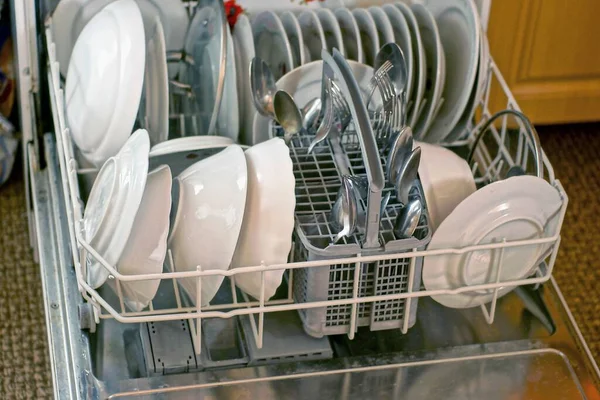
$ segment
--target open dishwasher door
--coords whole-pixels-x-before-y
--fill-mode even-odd
[[[332,335],[317,341],[294,336],[295,346],[312,350],[292,356],[279,357],[262,353],[251,334],[257,329],[245,314],[203,326],[202,352],[195,351],[190,322],[185,320],[133,323],[122,323],[116,318],[98,319],[90,303],[84,300],[74,261],[81,249],[73,248],[71,226],[74,216],[68,206],[69,187],[64,174],[76,173],[74,165],[66,164],[59,132],[47,134],[39,141],[43,150],[39,155],[34,141],[29,138],[25,148],[33,210],[33,229],[39,254],[55,397],[61,399],[115,398],[222,399],[367,399],[396,398],[425,399],[440,398],[459,399],[600,398],[600,371],[579,331],[553,278],[540,285],[521,286],[495,302],[490,315],[478,309],[453,309],[444,307],[427,296],[421,296],[414,326],[372,332],[366,327],[354,328],[351,335]],[[551,267],[543,263],[539,266],[540,275],[550,274]],[[58,88],[44,88],[53,102]],[[274,342],[278,337],[261,333],[261,340]],[[112,296],[108,288],[98,290],[103,299]],[[291,320],[299,320],[296,310],[292,310]],[[298,334],[281,331],[279,336]],[[51,76],[47,85],[53,85]]]

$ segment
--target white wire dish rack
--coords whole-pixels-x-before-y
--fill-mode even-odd
[[[480,307],[488,323],[493,323],[498,293],[502,287],[539,284],[550,280],[560,243],[560,231],[566,210],[568,198],[545,154],[543,154],[544,176],[556,189],[562,200],[556,230],[544,238],[425,251],[427,229],[407,247],[395,251],[372,254],[359,250],[353,254],[316,260],[305,253],[300,238],[296,234],[290,260],[302,260],[280,265],[260,265],[225,271],[203,271],[199,265],[196,271],[175,273],[169,252],[164,272],[159,274],[121,275],[113,265],[108,264],[86,241],[82,232],[83,203],[78,183],[78,175],[88,172],[79,168],[75,159],[70,135],[64,113],[64,97],[54,45],[50,30],[46,30],[48,53],[48,81],[69,229],[72,256],[80,292],[91,306],[93,318],[89,327],[93,330],[100,320],[113,318],[122,323],[138,323],[182,320],[189,320],[195,351],[200,354],[202,335],[202,320],[209,318],[229,318],[249,314],[255,345],[262,348],[265,314],[297,309],[303,316],[317,319],[315,334],[346,333],[352,340],[358,326],[367,324],[376,329],[395,327],[406,333],[417,316],[414,305],[420,297],[437,295],[487,291],[493,293],[492,302]],[[512,165],[520,165],[526,170],[531,170],[533,145],[521,124],[515,130],[507,115],[497,125],[493,126],[475,152],[473,170],[478,186],[499,179]],[[485,284],[459,287],[451,290],[426,290],[420,286],[420,266],[424,257],[478,252],[497,250],[501,256],[490,258],[490,269],[498,272],[496,282]],[[463,146],[472,144],[479,127],[492,115],[489,108],[490,92],[503,93],[506,99],[503,108],[520,110],[494,62],[490,56],[486,77],[485,90],[471,118],[463,140],[447,146]],[[508,247],[543,246],[549,249],[531,277],[514,281],[499,281],[502,254]],[[194,277],[198,279],[196,298],[200,298],[202,276],[222,275],[227,277],[221,289],[230,289],[230,301],[220,304],[189,306],[179,292],[178,279]],[[121,288],[122,283],[161,279],[161,287],[168,287],[171,298],[163,305],[153,301],[145,311],[133,312],[126,309]],[[90,286],[85,280],[84,261],[87,255],[94,257],[109,271],[109,279],[116,289],[116,296],[108,296]],[[334,295],[299,297],[298,282],[302,279],[321,279],[323,272],[331,276],[338,274],[337,281],[345,283]],[[235,275],[258,271],[263,277],[261,297],[254,300],[237,291],[234,283]],[[287,269],[287,291],[284,285],[274,299],[266,300],[264,293],[264,272]],[[391,265],[400,270],[393,273],[399,280],[390,284],[393,290],[382,290],[389,281],[379,283],[380,272]],[[389,319],[386,311],[393,308],[398,312]],[[311,287],[315,282],[307,281]]]

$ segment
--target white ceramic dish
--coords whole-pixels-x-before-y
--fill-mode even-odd
[[[76,16],[83,4],[87,0],[62,0],[57,5],[52,15],[50,27],[53,39],[56,46],[56,56],[59,63],[61,76],[66,77],[70,58],[73,46],[75,40],[72,34],[72,29]]]
[[[440,223],[466,198],[476,191],[476,185],[471,170],[467,162],[450,150],[440,146],[421,142],[415,142],[414,146],[421,146],[421,159],[418,171],[427,206],[431,231],[435,232]]]
[[[409,103],[413,103],[409,107],[409,113],[407,122],[410,127],[415,127],[420,115],[421,107],[424,95],[426,83],[426,60],[425,53],[417,21],[410,7],[402,2],[393,4],[398,8],[405,18],[408,24],[410,30],[411,40],[414,62],[414,87],[412,96],[409,99]]]
[[[439,142],[444,140],[451,132],[465,111],[471,94],[474,88],[479,58],[481,34],[478,14],[474,2],[470,0],[425,0],[424,4],[434,17],[437,25],[445,57],[446,77],[442,95],[444,101],[427,133],[427,142]]]
[[[247,266],[282,264],[286,263],[291,247],[291,242],[294,225],[295,193],[295,183],[289,149],[282,139],[275,138],[248,149],[245,154],[248,167],[248,193],[246,203],[246,210],[239,238],[230,268],[237,268]],[[260,299],[261,277],[262,273],[255,272],[235,275],[236,286],[254,298]],[[270,299],[281,284],[284,270],[264,272],[264,300]]]
[[[435,21],[430,12],[421,3],[412,3],[411,8],[419,26],[422,42],[426,57],[426,82],[424,96],[426,102],[417,122],[413,129],[416,139],[428,141],[427,133],[435,118],[442,101],[442,94],[445,78],[445,68],[444,53]]]
[[[282,23],[278,16],[273,11],[264,11],[256,16],[252,22],[252,26],[256,56],[260,58],[268,64],[276,80],[294,68],[294,64],[291,46]]]
[[[168,166],[164,165],[148,174],[144,191],[127,243],[117,265],[118,271],[123,275],[157,274],[162,272],[167,249],[167,238],[169,231],[169,215],[171,207],[171,194],[172,176]],[[134,282],[121,282],[125,303],[132,311],[140,311],[147,307],[158,291],[160,280],[149,280]]]
[[[368,11],[372,16],[376,26],[378,34],[380,47],[388,43],[395,43],[394,32],[391,23],[386,14],[381,8],[376,6],[368,7]]]
[[[485,244],[540,238],[554,235],[559,221],[559,211],[562,204],[558,191],[543,179],[531,176],[517,176],[487,185],[474,193],[458,205],[454,210],[441,224],[433,236],[427,250],[458,248],[472,245]],[[424,258],[423,273],[423,282],[427,290],[448,289],[495,282],[498,271],[496,266],[499,254],[498,250],[483,250],[472,253],[450,255],[428,256]],[[527,278],[535,269],[549,245],[529,246],[505,248],[502,259],[500,278],[500,282]],[[492,300],[494,291],[480,291],[460,294],[432,296],[434,300],[448,307],[455,308],[466,308],[478,306]],[[499,297],[511,291],[513,287],[506,286],[499,289]]]
[[[292,51],[294,68],[302,65],[306,62],[304,54],[304,42],[300,25],[296,16],[291,11],[284,11],[279,17],[286,33]],[[239,24],[239,18],[237,24]]]
[[[314,98],[320,96],[321,90],[323,61],[315,61],[294,70],[276,82],[278,89],[287,91],[294,99],[297,105],[301,108]],[[257,113],[254,119],[252,143],[257,144],[270,139],[272,130],[272,120]],[[348,63],[360,88],[363,90],[363,95],[367,96],[366,90],[373,75],[373,68],[350,60]],[[381,99],[378,92],[376,91],[371,103],[374,109],[381,104]]]
[[[176,271],[195,271],[198,266],[203,270],[228,270],[235,250],[243,220],[246,201],[248,174],[244,152],[239,146],[232,145],[215,155],[194,164],[180,174],[174,181],[173,203],[176,204],[176,215],[168,243],[171,250]],[[224,278],[222,275],[206,276],[201,279],[201,294],[200,301],[202,306],[208,305],[217,292]],[[197,288],[197,278],[181,278],[179,282],[192,301],[196,304]]]
[[[313,61],[321,59],[321,50],[327,47],[324,32],[318,17],[313,10],[305,10],[299,15],[298,20],[303,34],[305,62],[307,63]]]
[[[364,9],[357,8],[351,11],[354,16],[359,29],[361,41],[363,49],[364,59],[364,63],[372,67],[374,64],[375,58],[381,46],[380,45],[377,28],[371,14]]]
[[[253,39],[252,28],[248,17],[242,14],[238,18],[237,22],[232,33],[234,49],[236,56],[236,63],[237,85],[239,99],[240,121],[241,121],[239,138],[241,143],[250,143],[254,115],[256,111],[253,104],[249,75],[250,64],[255,55],[254,43]]]
[[[357,23],[352,13],[346,8],[338,8],[333,11],[338,22],[342,35],[347,59],[356,61],[362,63],[364,62],[363,46],[362,45],[360,33]]]
[[[315,11],[323,29],[327,51],[328,50],[331,54],[334,48],[338,49],[342,55],[345,55],[344,41],[343,39],[342,32],[335,16],[331,10],[324,8]]]
[[[149,138],[146,130],[138,130],[131,135],[117,155],[107,160],[100,170],[90,193],[83,217],[84,236],[86,240],[110,265],[116,265],[124,249],[131,232],[133,225],[143,194],[148,171]],[[109,274],[107,269],[88,253],[86,260],[87,281],[92,288],[97,288],[105,282]]]
[[[141,124],[149,133],[151,145],[153,145],[168,140],[169,131],[169,106],[168,77],[165,42],[162,25],[158,16],[154,20],[152,29],[149,30],[151,36],[146,36],[147,40],[146,49],[146,66],[144,80],[144,88],[141,103],[139,109],[139,117]]]
[[[145,46],[143,22],[138,8],[133,0],[119,0],[109,5],[96,15],[84,29],[78,39],[73,50],[67,75],[65,97],[67,120],[73,140],[87,160],[99,167],[110,157],[116,154],[130,135],[137,115],[142,89],[145,64]]]
[[[224,81],[223,93],[217,121],[217,129],[215,133],[222,136],[226,136],[236,141],[238,140],[240,125],[239,113],[238,109],[239,105],[238,98],[237,79],[235,55],[231,33],[227,26],[226,33],[226,50],[227,54],[225,82]]]
[[[384,4],[381,8],[388,18],[391,24],[393,31],[395,42],[402,50],[405,57],[407,70],[407,78],[406,97],[409,101],[411,99],[415,77],[415,65],[410,30],[407,22],[404,16],[397,7],[391,4]]]

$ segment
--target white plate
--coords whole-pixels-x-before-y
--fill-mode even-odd
[[[427,133],[436,116],[436,113],[439,107],[445,79],[445,68],[444,53],[435,21],[430,12],[421,3],[415,3],[411,5],[411,9],[418,23],[422,41],[426,57],[426,80],[424,99],[426,102],[417,122],[413,129],[416,138],[422,141],[425,136],[427,142]]]
[[[394,32],[391,23],[386,14],[380,7],[373,6],[368,8],[368,12],[372,15],[378,34],[380,47],[388,43],[395,43]]]
[[[323,29],[327,49],[331,54],[334,48],[338,49],[342,55],[345,55],[344,43],[342,33],[339,25],[335,16],[331,10],[323,8],[315,11]]]
[[[239,138],[242,143],[250,143],[254,115],[256,111],[253,103],[249,75],[250,64],[255,55],[254,44],[251,25],[248,17],[243,14],[239,16],[233,31],[233,42],[236,55],[236,64],[237,82],[241,125]]]
[[[278,80],[276,84],[279,90],[285,90],[293,97],[297,105],[301,108],[314,98],[320,97],[321,91],[323,61],[315,61],[296,69]],[[254,118],[253,135],[253,144],[261,143],[267,140],[271,139],[272,123],[270,118],[261,115],[257,113]],[[348,63],[361,90],[366,96],[366,90],[373,75],[373,68],[364,64],[349,60]],[[376,91],[371,103],[375,108],[381,103],[381,99]]]
[[[132,230],[133,225],[143,194],[148,171],[149,138],[146,130],[138,130],[131,135],[117,155],[107,160],[98,173],[86,205],[83,220],[84,237],[90,244],[110,265],[115,266],[121,255]],[[108,270],[88,253],[86,260],[87,276],[87,282],[94,288],[101,286],[106,280],[109,274]]]
[[[303,34],[305,61],[306,63],[321,59],[321,50],[327,47],[323,29],[319,20],[319,19],[313,10],[305,10],[299,15],[298,20]]]
[[[371,14],[364,9],[357,8],[352,11],[353,16],[354,16],[359,29],[364,57],[364,63],[370,66],[373,66],[378,50],[379,52],[380,46],[379,37],[377,28]]]
[[[68,125],[73,139],[85,158],[97,167],[101,167],[105,160],[116,154],[130,135],[137,116],[144,76],[145,62],[145,43],[143,22],[138,8],[134,0],[119,0],[105,7],[88,23],[77,40],[72,52],[67,75],[65,94],[65,105]]]
[[[144,79],[144,91],[139,109],[139,116],[141,124],[149,133],[151,145],[153,145],[168,140],[169,118],[169,106],[168,77],[165,42],[164,35],[160,19],[157,15],[153,23],[152,29],[149,30],[151,36],[147,36],[146,53],[146,67]]]
[[[415,127],[418,119],[420,115],[419,111],[424,97],[426,82],[426,60],[425,53],[417,21],[410,7],[403,3],[395,3],[394,5],[398,8],[405,18],[410,28],[411,40],[414,62],[414,90],[413,95],[409,99],[409,103],[412,102],[412,106],[410,107],[407,121],[409,126]]]
[[[215,155],[194,164],[180,174],[174,182],[173,204],[177,204],[176,215],[168,242],[171,250],[176,271],[195,271],[198,266],[203,270],[228,270],[240,235],[246,202],[248,174],[244,152],[238,145],[232,145]],[[224,278],[222,275],[205,276],[201,280],[201,292],[200,305],[207,305],[217,292]],[[179,282],[193,302],[196,304],[197,278],[182,278]]]
[[[62,0],[57,5],[52,14],[50,27],[52,34],[53,40],[56,45],[56,56],[59,63],[61,76],[66,76],[73,45],[75,40],[72,34],[72,27],[78,12],[82,5],[87,0]]]
[[[291,11],[284,11],[279,17],[286,33],[292,51],[294,67],[295,68],[302,65],[306,62],[304,52],[304,42],[300,25],[296,16]],[[239,24],[239,18],[237,24]]]
[[[395,42],[402,50],[405,57],[407,70],[407,77],[406,98],[410,100],[412,95],[414,81],[415,65],[410,30],[407,22],[405,18],[398,8],[391,4],[384,4],[381,8],[386,14],[392,26],[394,34]]]
[[[294,224],[295,194],[295,181],[289,149],[282,139],[275,138],[250,148],[245,152],[248,170],[248,189],[245,214],[239,238],[231,264],[231,269],[247,266],[286,264],[291,247]],[[260,298],[261,279],[263,274],[258,272],[235,275],[235,285],[256,299]],[[282,281],[284,270],[264,272],[264,281],[265,301],[272,297]]]
[[[428,246],[428,250],[451,248],[459,248],[467,246],[540,238],[554,235],[559,221],[559,211],[562,203],[558,191],[543,179],[531,176],[517,176],[487,185],[474,193],[458,205],[450,215],[441,223]],[[449,289],[472,285],[495,282],[497,271],[496,266],[499,250],[484,250],[471,253],[451,255],[428,256],[424,258],[423,273],[423,282],[427,290]],[[527,277],[534,271],[548,247],[548,244],[505,248],[502,259],[500,281],[519,280]],[[449,295],[431,296],[434,300],[448,307],[455,308],[467,308],[484,304],[492,300],[494,291],[482,291]],[[514,287],[502,287],[497,296],[507,294]]]
[[[162,273],[167,249],[167,238],[169,231],[169,215],[171,207],[171,194],[172,176],[168,166],[164,165],[148,174],[144,191],[127,243],[118,263],[118,271],[125,275],[155,274]],[[126,305],[134,311],[140,311],[147,307],[156,294],[160,283],[160,279],[121,283]]]
[[[364,62],[363,48],[359,29],[356,21],[352,13],[346,8],[336,8],[334,13],[339,24],[344,42],[344,46],[347,59],[356,61],[362,63]]]
[[[264,11],[256,16],[252,22],[252,28],[255,46],[255,50],[256,56],[260,58],[268,64],[276,80],[294,68],[292,50],[282,23],[277,15],[271,11]]]
[[[427,133],[427,142],[438,142],[444,140],[452,131],[464,112],[474,87],[479,57],[481,36],[479,19],[475,5],[472,0],[425,0],[424,4],[434,17],[437,25],[445,56],[446,68],[446,78],[442,95],[444,101]]]
[[[240,125],[239,113],[238,109],[239,105],[238,100],[237,79],[235,55],[232,36],[228,27],[226,28],[226,38],[227,42],[226,49],[227,54],[226,71],[223,93],[217,121],[217,129],[215,133],[222,136],[226,136],[236,141],[238,140]]]

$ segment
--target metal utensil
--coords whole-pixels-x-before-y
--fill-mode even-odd
[[[358,213],[358,207],[355,190],[349,176],[344,175],[342,178],[342,185],[339,191],[331,212],[330,221],[335,229],[339,229],[339,231],[334,239],[333,244],[337,243],[341,238],[352,235],[356,229]]]
[[[317,97],[311,100],[304,106],[302,110],[303,120],[303,126],[309,133],[312,132],[313,128],[316,129],[316,126],[321,109],[322,104],[321,99]]]
[[[326,77],[323,83],[324,87],[323,94],[321,101],[325,103],[324,110],[321,110],[324,116],[314,138],[310,144],[308,149],[308,153],[311,153],[316,145],[326,139],[330,131],[334,121],[334,116],[332,100],[327,98],[331,95],[331,90],[332,80]]]
[[[396,43],[390,42],[381,47],[376,56],[374,65],[376,69],[388,62],[393,66],[386,73],[392,83],[395,94],[393,101],[391,103],[391,107],[394,111],[393,116],[394,126],[399,128],[405,125],[407,111],[406,106],[406,90],[408,79],[408,75],[406,59],[401,49]]]
[[[395,222],[394,231],[398,238],[407,238],[412,237],[417,227],[422,214],[423,209],[421,201],[417,198],[414,198],[407,203],[401,210]]]
[[[386,176],[388,177],[388,181],[392,183],[396,182],[399,173],[408,156],[411,154],[413,147],[413,140],[412,129],[406,125],[398,134],[393,137],[394,139],[386,161]]]
[[[409,198],[410,190],[412,189],[414,182],[417,177],[421,154],[421,147],[416,147],[409,155],[399,172],[396,183],[396,193],[398,201],[403,204],[407,204]]]
[[[290,141],[292,137],[300,132],[302,128],[302,116],[295,102],[289,93],[283,90],[279,90],[275,93],[273,102],[274,104],[274,110],[275,118],[285,132],[284,139],[286,143]]]
[[[273,103],[275,94],[277,90],[274,77],[267,63],[258,57],[254,57],[251,62],[250,69],[250,80],[252,93],[252,97],[255,107],[260,114],[267,117],[274,118],[274,107]]]

